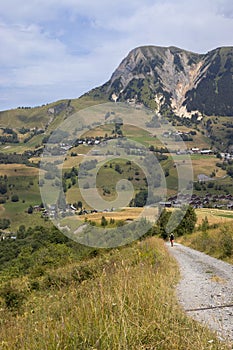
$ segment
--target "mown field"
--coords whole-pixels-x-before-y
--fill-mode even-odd
[[[155,147],[166,147],[168,144],[171,149],[177,150],[181,147],[179,142],[176,142],[170,138],[166,138],[160,135],[161,132],[159,128],[157,134],[151,135],[147,130],[143,130],[133,125],[123,125],[122,129],[123,135],[127,135],[131,139],[145,146],[153,145]],[[185,141],[185,144],[188,149],[190,148],[197,147],[201,149],[210,147],[210,142],[208,138],[204,136],[201,132],[196,131],[196,135],[193,136],[193,141]],[[191,130],[185,126],[180,126],[173,129],[179,131],[183,132],[188,132]],[[163,130],[167,131],[169,128],[168,126]]]
[[[154,222],[158,212],[157,208],[146,208],[144,214],[143,212],[144,208],[143,208],[127,207],[129,208],[124,208],[121,210],[113,212],[108,212],[98,213],[86,214],[85,217],[89,220],[94,221],[98,223],[100,223],[102,216],[103,216],[108,220],[112,219],[116,221],[122,220],[124,221],[128,221],[137,219],[141,217],[142,216],[153,222]],[[83,220],[83,217],[77,217],[78,220]]]
[[[233,211],[229,210],[224,210],[205,208],[201,208],[203,209],[196,209],[197,219],[198,217],[197,226],[199,223],[200,225],[203,219],[204,221],[205,217],[207,217],[210,225],[218,223],[219,224],[223,224],[229,222],[231,222],[233,218]]]

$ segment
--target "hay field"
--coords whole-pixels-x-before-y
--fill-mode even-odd
[[[218,161],[218,159],[214,156],[207,156],[199,155],[195,155],[191,157],[194,171],[194,175],[195,177],[199,174],[204,174],[208,176],[215,170],[216,172],[216,178],[220,178],[224,176],[226,173],[225,171],[215,166]]]
[[[7,175],[9,177],[14,176],[38,176],[39,172],[39,170],[38,169],[33,167],[29,167],[23,164],[0,164],[0,176],[1,176]]]
[[[228,222],[233,222],[233,211],[228,210],[224,210],[207,208],[202,208],[200,209],[196,209],[197,219],[198,217],[197,224],[197,225],[201,224],[203,219],[205,219],[205,217],[207,217],[209,224],[214,224],[218,223],[222,224]]]
[[[142,217],[149,219],[147,220],[155,221],[158,212],[157,208],[148,207],[142,208],[126,207],[121,210],[122,211],[105,212],[101,212],[89,214],[87,214],[84,216],[78,216],[79,219],[83,221],[84,217],[88,219],[93,221],[100,222],[103,215],[108,221],[111,218],[117,221],[120,220],[126,221],[129,220],[134,220],[138,218],[142,215]]]
[[[226,172],[220,168],[215,165],[218,161],[218,160],[215,156],[211,155],[202,155],[199,154],[195,155],[191,155],[191,159],[194,177],[195,180],[197,180],[197,176],[200,174],[206,174],[204,175],[209,176],[211,175],[214,170],[216,174],[217,175],[213,178],[215,179],[220,179],[226,175]],[[176,162],[177,166],[181,167],[186,165],[185,164],[185,159],[187,159],[187,155],[183,156],[182,155],[176,156],[177,155],[173,156],[173,157]]]
[[[72,221],[84,221],[85,219],[93,221],[100,223],[102,216],[104,216],[107,220],[114,219],[115,221],[124,220],[122,221],[133,220],[138,219],[142,213],[142,218],[144,217],[153,222],[155,222],[157,218],[158,213],[158,209],[150,207],[146,208],[125,207],[122,210],[110,212],[105,211],[96,213],[88,214],[80,216],[74,216],[69,218],[69,222]],[[215,224],[223,224],[229,222],[233,222],[233,211],[214,209],[204,208],[202,209],[196,209],[195,211],[197,215],[197,226],[201,224],[203,219],[207,217],[210,225]],[[166,209],[169,211],[173,211],[175,209]],[[144,213],[141,212],[145,209]],[[68,223],[67,220],[66,218],[66,223]]]

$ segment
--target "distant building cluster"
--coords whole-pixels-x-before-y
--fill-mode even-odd
[[[207,193],[206,195],[202,197],[198,195],[194,194],[193,194],[190,199],[190,195],[186,194],[176,195],[169,198],[168,201],[159,203],[161,207],[171,208],[171,207],[175,208],[179,208],[183,206],[184,204],[188,204],[192,206],[192,207],[196,209],[199,208],[209,208],[224,209],[233,210],[233,195],[229,194],[226,195],[222,194],[213,194]]]

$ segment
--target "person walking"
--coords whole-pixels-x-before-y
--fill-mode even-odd
[[[172,232],[169,237],[171,245],[172,248],[174,244],[174,236]]]

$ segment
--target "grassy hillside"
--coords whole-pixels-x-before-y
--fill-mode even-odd
[[[182,243],[205,253],[233,264],[233,226],[232,222],[233,216],[230,212],[219,212],[215,214],[216,222],[213,218],[213,213],[210,217],[206,210],[206,215],[202,218],[201,223],[199,220],[199,228],[194,234],[180,238]],[[216,218],[217,214],[220,217]],[[222,218],[222,223],[220,224],[221,220]],[[215,221],[215,224],[212,223]]]
[[[0,112],[0,127],[12,127],[12,120],[14,120],[14,127],[17,128],[27,127],[32,128],[36,127],[41,128],[45,128],[50,126],[50,130],[54,125],[54,123],[59,121],[59,117],[63,116],[67,116],[74,112],[97,104],[106,102],[106,99],[96,99],[93,97],[89,97],[86,95],[76,99],[70,100],[62,100],[41,106],[32,108],[28,107],[20,107],[18,108]],[[54,114],[52,109],[55,109]]]
[[[0,164],[0,176],[8,178],[7,192],[0,194],[0,219],[10,220],[11,225],[6,229],[15,232],[22,223],[27,226],[44,225],[48,226],[48,222],[41,217],[41,213],[28,214],[28,207],[41,204],[37,164],[40,160],[40,155],[43,149],[43,140],[63,119],[68,117],[69,113],[73,112],[94,104],[104,102],[104,100],[98,100],[93,96],[88,94],[79,99],[68,101],[62,101],[35,109],[17,109],[24,114],[28,121],[24,126],[16,121],[16,131],[5,128],[0,129],[0,136],[11,137],[17,130],[20,143],[5,143],[0,145],[1,161],[7,164]],[[164,172],[168,197],[175,195],[178,187],[177,171],[182,169],[186,156],[174,154],[180,147],[180,141],[176,139],[174,135],[168,138],[160,135],[163,144],[156,135],[132,125],[122,124],[119,131],[130,140],[135,141],[150,150],[160,160],[160,164]],[[147,184],[145,179],[145,175],[140,169],[136,169],[134,165],[126,164],[131,155],[125,160],[112,161],[111,164],[104,164],[103,157],[99,156],[92,156],[103,162],[98,174],[97,183],[99,192],[104,199],[110,201],[116,198],[116,183],[121,179],[127,179],[133,183],[135,196],[140,192],[146,191]],[[215,194],[220,192],[225,194],[232,193],[232,178],[226,175],[227,170],[230,165],[223,164],[223,160],[217,159],[215,155],[204,156],[197,153],[191,156],[195,182],[198,178],[198,175],[203,174],[214,179],[211,183],[207,182],[202,184],[194,183],[194,193],[203,197],[208,193]],[[220,127],[216,118],[210,123],[204,119],[199,125],[187,120],[182,122],[178,117],[172,121],[172,125],[187,137],[186,148],[211,148],[211,141],[207,134]],[[58,168],[63,167],[63,173],[69,173],[73,167],[78,168],[83,159],[83,155],[91,151],[93,146],[85,144],[78,145],[67,152],[64,164],[59,164]],[[67,203],[73,204],[81,201],[86,210],[90,208],[83,199],[80,192],[78,181],[78,176],[65,179]],[[116,137],[116,125],[112,123],[99,126],[83,135],[84,138],[99,138]],[[36,110],[41,113],[45,124],[49,116],[50,120],[42,134],[37,134],[30,123],[33,119]],[[17,118],[14,109],[11,117],[7,111],[0,114],[0,119],[4,124],[9,118]],[[161,196],[163,189],[158,187],[158,183],[154,183],[155,188],[154,195]],[[154,123],[163,128],[163,122],[156,117],[147,124]],[[168,143],[172,149],[172,156],[164,149]],[[14,194],[18,196],[18,202],[12,202],[11,198]],[[229,120],[226,118],[221,120],[227,127]],[[16,157],[15,161],[9,158],[6,162],[3,157]],[[55,111],[53,115],[49,112],[50,108]],[[120,166],[120,171],[116,171],[115,166]],[[178,165],[174,166],[173,156]],[[18,157],[15,153],[23,154]],[[116,150],[112,149],[114,155]],[[92,192],[90,187],[90,197]]]
[[[47,222],[41,217],[41,213],[28,214],[27,211],[30,206],[41,205],[41,200],[38,173],[38,168],[28,166],[24,164],[0,164],[0,176],[2,176],[0,183],[5,182],[4,177],[7,177],[7,192],[4,194],[0,194],[1,205],[0,218],[8,218],[11,222],[10,230],[15,231],[21,224],[25,224],[27,227],[37,225],[47,225]],[[127,179],[131,181],[134,187],[135,194],[146,189],[145,174],[132,162],[118,159],[105,164],[99,169],[97,180],[97,185],[101,196],[107,201],[112,200],[116,197],[116,183],[121,179]],[[232,181],[230,177],[225,177],[226,173],[223,169],[216,167],[216,164],[219,160],[214,156],[208,156],[195,155],[191,156],[194,174],[194,179],[196,182],[198,174],[203,174],[210,176],[215,173],[214,181],[210,183],[196,184],[193,191],[199,196],[204,196],[208,193],[217,194],[221,191],[221,193],[232,193]],[[177,171],[170,155],[167,160],[164,160],[160,163],[166,175],[165,179],[168,192],[168,196],[176,194],[178,185],[177,178]],[[67,156],[63,166],[63,174],[71,172],[72,167],[78,168],[79,164],[82,160],[81,154],[87,153],[92,147],[81,145],[70,151]],[[82,201],[84,207],[88,209],[89,207],[82,198],[78,185],[78,176],[72,178],[67,178],[65,182],[67,189],[66,195],[67,203],[73,204]],[[183,167],[183,155],[175,157],[178,167]],[[18,202],[12,202],[11,198],[14,194],[18,196]],[[40,159],[38,158],[30,158],[35,163]],[[71,156],[72,152],[77,153],[77,156]],[[116,164],[121,168],[116,171]],[[159,195],[158,188],[156,194]]]
[[[1,349],[6,350],[20,349],[25,350],[44,349],[71,350],[78,349],[125,350],[136,349],[187,350],[228,349],[227,345],[220,341],[208,330],[185,316],[176,300],[174,287],[178,280],[178,271],[177,266],[173,259],[168,255],[163,242],[155,238],[150,238],[145,241],[136,243],[132,246],[100,253],[95,257],[79,262],[66,263],[63,267],[48,269],[43,276],[28,275],[23,278],[11,280],[11,284],[1,288],[1,320],[0,327]],[[21,301],[15,304],[8,300]]]

